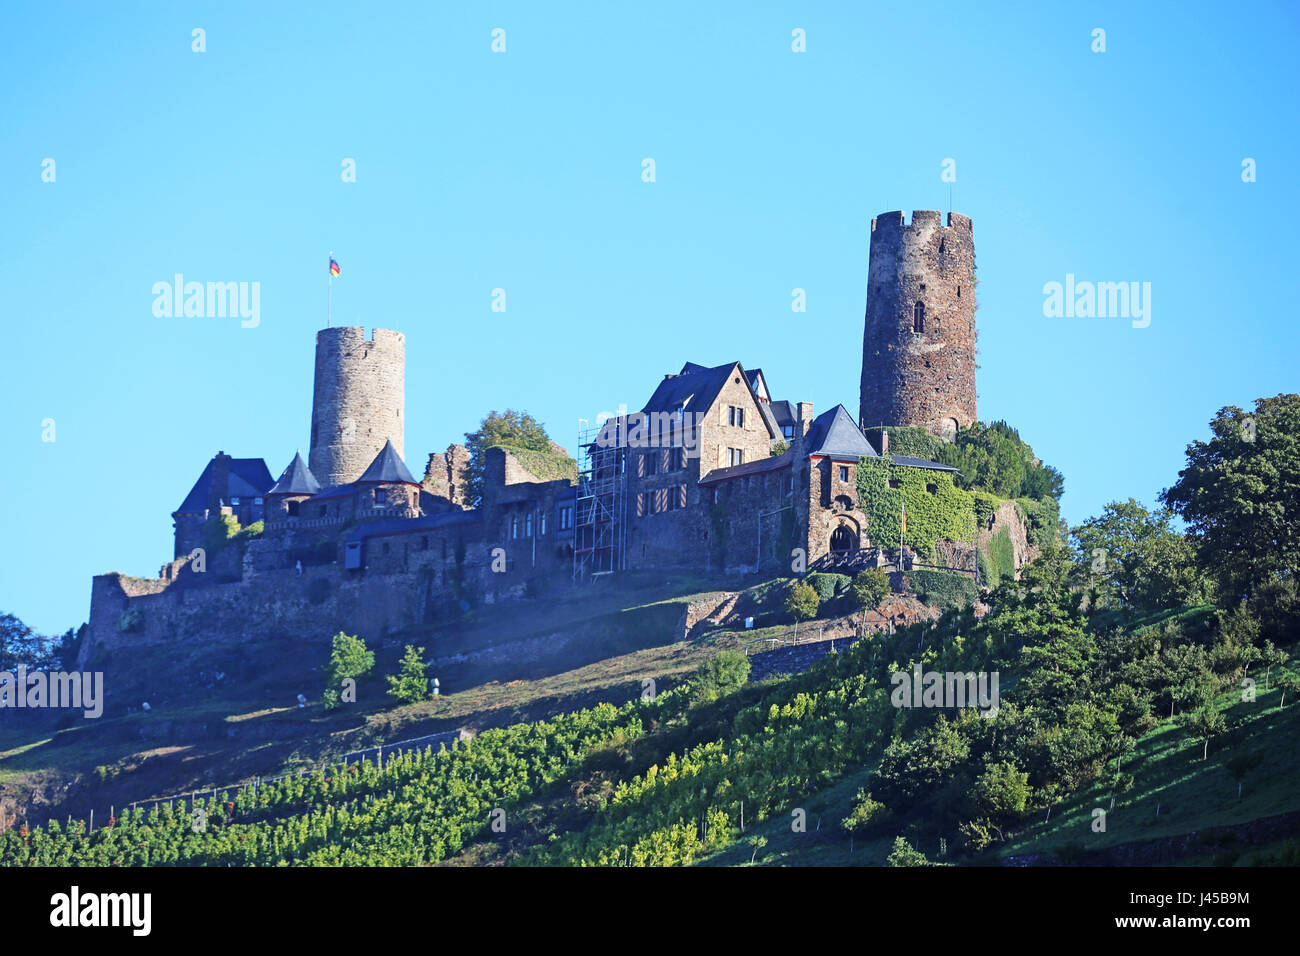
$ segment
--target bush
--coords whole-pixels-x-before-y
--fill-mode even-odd
[[[750,668],[749,658],[742,652],[735,650],[724,650],[708,660],[703,664],[691,682],[693,700],[701,702],[713,701],[740,687],[747,681]]]
[[[897,836],[894,841],[893,847],[887,858],[887,865],[892,867],[915,866],[927,866],[931,865],[930,861],[921,853],[912,847],[902,836]]]
[[[891,811],[882,803],[874,799],[870,793],[863,789],[858,791],[851,812],[840,822],[844,830],[856,834],[862,834],[891,817]]]
[[[202,527],[202,536],[203,546],[209,559],[222,550],[230,540],[234,538],[240,531],[240,526],[237,519],[231,515],[220,514],[206,521]]]
[[[838,573],[813,572],[807,575],[806,582],[816,590],[821,603],[828,603],[848,589],[852,582],[851,578],[847,575]]]
[[[968,575],[950,572],[918,569],[907,573],[913,590],[922,601],[929,605],[939,607],[959,607],[971,605],[978,597],[978,589],[972,577]]]

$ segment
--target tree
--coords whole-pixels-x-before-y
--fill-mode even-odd
[[[55,641],[36,633],[15,615],[4,613],[0,615],[0,670],[12,672],[21,664],[30,669],[47,669],[57,664]]]
[[[1076,559],[1087,574],[1109,587],[1113,584],[1125,601],[1142,608],[1161,609],[1204,603],[1208,597],[1206,582],[1197,570],[1194,546],[1171,526],[1175,514],[1167,508],[1152,512],[1131,497],[1127,502],[1112,502],[1106,505],[1101,515],[1089,519],[1072,528],[1071,535],[1076,547]]]
[[[429,692],[426,676],[426,669],[422,656],[424,652],[424,647],[417,648],[407,644],[399,664],[399,672],[395,675],[387,675],[386,679],[389,686],[388,695],[402,703],[414,703],[426,698]]]
[[[370,672],[374,664],[374,653],[367,649],[364,640],[356,636],[346,634],[341,631],[333,637],[330,659],[325,671],[326,689],[321,699],[325,710],[332,710],[344,702],[342,696],[343,682],[348,679],[355,680]]]
[[[891,811],[881,802],[873,798],[872,794],[864,788],[858,791],[850,813],[841,820],[841,827],[851,834],[858,835],[865,833],[891,816]]]
[[[902,836],[897,836],[894,841],[892,849],[887,858],[887,865],[892,867],[917,866],[927,866],[931,865],[930,861],[921,853],[912,847]]]
[[[877,609],[890,590],[890,582],[888,573],[878,567],[861,571],[854,577],[851,588],[855,600],[863,612],[863,623],[865,627],[865,611]]]
[[[1284,707],[1286,695],[1290,692],[1293,696],[1300,692],[1300,676],[1291,671],[1285,670],[1280,670],[1277,679],[1277,686],[1281,692],[1280,707]]]
[[[995,819],[1003,819],[1024,813],[1031,792],[1027,773],[1019,772],[1012,762],[1003,761],[989,765],[975,781],[971,795],[980,814]]]
[[[808,583],[795,581],[790,587],[784,603],[785,611],[796,620],[796,634],[798,622],[814,618],[820,608],[820,598],[816,589]]]
[[[527,413],[507,409],[503,414],[493,410],[482,420],[478,429],[465,435],[469,461],[466,467],[465,482],[466,500],[476,505],[482,497],[487,449],[497,446],[518,450],[553,453],[552,444],[542,424]]]
[[[1244,777],[1263,762],[1264,754],[1260,752],[1248,752],[1233,755],[1224,765],[1229,772],[1239,783],[1238,797],[1240,800]]]
[[[751,865],[754,863],[757,853],[767,845],[768,841],[766,837],[758,835],[747,837],[747,842],[752,848],[751,861]]]
[[[1195,441],[1186,447],[1186,467],[1180,471],[1178,481],[1160,495],[1162,501],[1186,521],[1202,565],[1218,579],[1226,597],[1255,595],[1270,582],[1294,579],[1300,567],[1300,498],[1293,478],[1295,461],[1300,460],[1300,394],[1281,394],[1256,401],[1253,414],[1234,406],[1222,407],[1210,423],[1211,437],[1208,442]]]
[[[1208,758],[1208,743],[1212,737],[1222,733],[1226,730],[1226,720],[1223,714],[1215,710],[1212,703],[1207,703],[1196,709],[1184,712],[1179,718],[1178,723],[1186,728],[1193,738],[1204,741],[1203,760]]]

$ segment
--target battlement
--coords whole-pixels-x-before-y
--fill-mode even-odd
[[[958,230],[969,234],[972,230],[972,220],[964,215],[950,212],[947,216],[947,224],[943,223],[943,214],[936,210],[913,210],[911,223],[906,222],[904,211],[892,211],[881,214],[871,220],[871,229],[873,240],[877,233],[894,232],[924,226]]]
[[[361,326],[341,326],[318,330],[316,341],[319,347],[323,342],[341,346],[362,344],[368,341],[374,343],[385,343],[393,345],[404,344],[404,334],[394,330],[376,328],[372,329],[369,339],[366,335],[366,329]]]

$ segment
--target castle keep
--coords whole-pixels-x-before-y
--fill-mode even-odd
[[[192,639],[254,640],[278,633],[327,637],[341,629],[371,638],[450,620],[473,604],[517,598],[550,587],[581,584],[600,574],[642,569],[788,573],[822,566],[848,569],[888,559],[873,547],[872,515],[859,497],[858,470],[875,462],[923,477],[918,485],[936,495],[955,469],[929,461],[893,455],[869,442],[863,430],[876,425],[920,425],[941,435],[974,422],[974,254],[970,219],[918,210],[908,225],[900,211],[878,216],[872,226],[859,419],[840,404],[816,415],[811,403],[773,399],[765,373],[733,361],[711,366],[688,362],[653,385],[641,410],[600,422],[580,439],[578,478],[541,479],[507,448],[486,449],[481,499],[464,498],[468,453],[461,445],[430,455],[424,478],[416,479],[403,460],[405,338],[395,330],[330,327],[317,333],[309,458],[295,452],[274,482],[263,460],[216,454],[175,513],[174,557],[155,580],[112,574],[95,577],[83,661],[115,646]],[[974,567],[973,541],[946,543],[953,567]],[[225,538],[221,515],[247,526],[262,521],[262,533]]]
[[[976,421],[975,351],[975,262],[971,219],[951,212],[944,226],[937,211],[915,211],[908,225],[901,211],[882,214],[872,221],[859,414],[862,426],[895,425],[923,427],[937,435],[952,434]]]

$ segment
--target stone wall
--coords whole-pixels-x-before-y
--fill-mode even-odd
[[[353,482],[369,466],[389,438],[400,457],[404,447],[404,335],[394,331],[375,328],[367,341],[363,327],[345,327],[320,330],[317,334],[309,468],[323,487]]]
[[[911,224],[905,224],[903,212],[884,213],[872,221],[861,383],[860,424],[867,427],[881,424],[922,427],[941,435],[976,421],[975,350],[975,259],[971,219],[951,212],[945,227],[938,212],[914,210]]]

